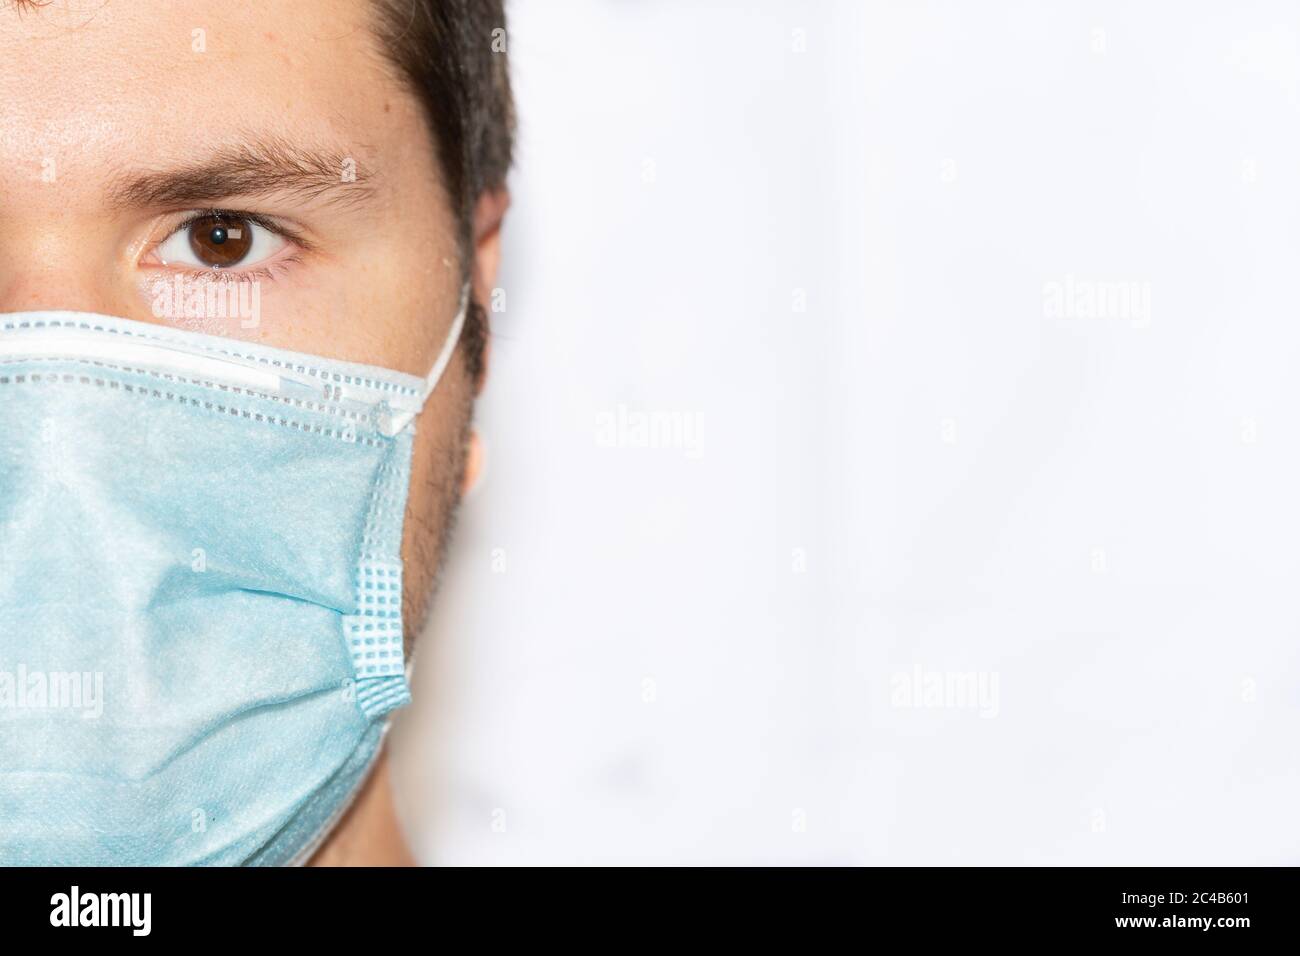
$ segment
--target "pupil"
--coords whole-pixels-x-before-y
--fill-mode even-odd
[[[220,245],[225,243],[227,239],[227,233],[224,226],[215,226],[210,233],[210,241],[215,244]]]

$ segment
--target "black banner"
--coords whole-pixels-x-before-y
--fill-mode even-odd
[[[75,933],[83,944],[93,938],[203,943],[374,943],[376,936],[399,931],[419,945],[458,945],[467,933],[474,943],[565,941],[624,943],[721,942],[864,945],[909,939],[924,948],[938,942],[1066,941],[1097,940],[1180,945],[1199,939],[1230,946],[1295,937],[1296,870],[1288,869],[834,869],[698,868],[601,871],[574,868],[540,873],[535,870],[85,870],[13,869],[0,871],[0,911],[7,940],[49,940]]]

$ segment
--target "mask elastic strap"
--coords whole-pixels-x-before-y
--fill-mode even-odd
[[[421,400],[421,408],[436,387],[455,351],[466,320],[469,305],[470,285],[468,281],[462,288],[460,296],[459,307],[450,331],[442,349],[425,379],[426,383]]]
[[[455,353],[467,317],[470,295],[470,283],[466,282],[461,291],[458,310],[444,344],[429,373],[425,378],[425,384],[416,407],[393,413],[381,427],[388,435],[395,435],[405,428],[423,408],[436,387]]]

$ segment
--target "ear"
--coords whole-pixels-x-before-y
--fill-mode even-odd
[[[503,187],[482,193],[477,201],[474,212],[473,234],[474,250],[474,270],[471,278],[473,297],[476,302],[489,303],[496,284],[501,252],[501,226],[510,203],[509,192]],[[482,471],[484,456],[483,441],[475,429],[470,435],[461,490],[462,495],[468,494],[477,483]],[[483,373],[475,384],[476,391],[481,391],[485,381],[490,359],[491,337],[488,336],[483,355]]]
[[[510,203],[509,191],[504,187],[480,194],[474,210],[473,237],[475,258],[472,279],[474,301],[484,304],[490,303],[496,284],[501,254],[501,226]],[[483,357],[484,374],[477,383],[477,389],[481,390],[485,379],[490,355],[490,335]]]
[[[477,485],[482,475],[485,453],[482,438],[476,429],[471,431],[468,444],[464,469],[461,481],[461,494],[462,498],[468,495]]]

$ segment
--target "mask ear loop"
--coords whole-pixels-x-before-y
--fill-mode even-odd
[[[468,281],[462,288],[460,296],[459,307],[444,345],[431,370],[426,377],[426,382],[421,401],[421,409],[435,389],[440,379],[453,356],[465,323],[469,306],[470,286]]]
[[[390,437],[397,435],[405,428],[424,407],[451,361],[459,342],[467,316],[470,296],[470,283],[466,282],[462,288],[460,296],[459,307],[441,351],[425,379],[425,385],[419,400],[419,407],[414,411],[405,411],[390,415],[381,426],[381,430]]]

